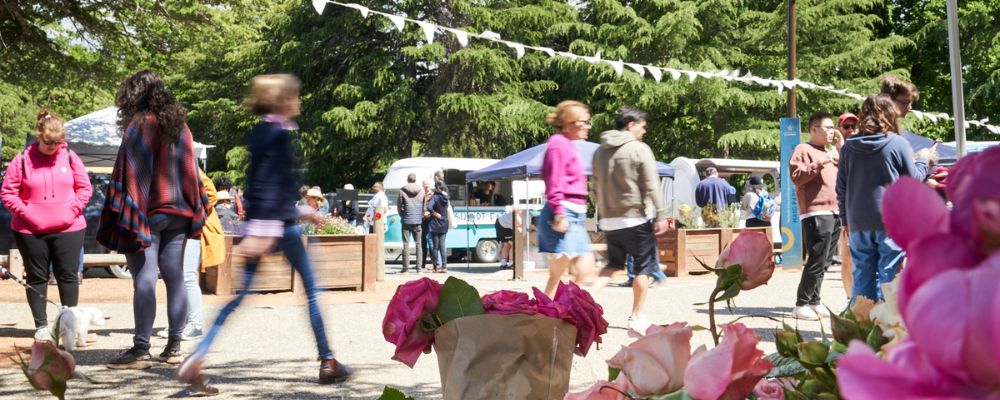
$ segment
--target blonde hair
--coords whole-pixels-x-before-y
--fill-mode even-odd
[[[893,100],[903,95],[909,94],[912,98],[912,101],[916,102],[919,98],[919,90],[914,84],[901,78],[892,75],[888,75],[881,80],[881,93],[888,94]]]
[[[249,96],[246,101],[246,105],[255,115],[264,115],[278,112],[290,101],[294,100],[299,96],[301,87],[301,81],[293,75],[287,74],[272,74],[270,75],[261,75],[254,77],[251,83]]]
[[[559,103],[553,113],[548,114],[546,121],[549,124],[560,130],[567,126],[583,119],[585,113],[589,113],[589,107],[579,101],[567,100]]]
[[[868,97],[863,103],[860,110],[858,130],[863,134],[872,134],[879,133],[886,134],[891,132],[898,134],[899,130],[898,123],[899,116],[897,112],[892,98],[889,94],[883,93],[879,93]]]
[[[65,139],[66,132],[63,119],[56,113],[46,108],[41,108],[36,115],[36,136],[41,139],[46,140],[57,138],[61,140]]]

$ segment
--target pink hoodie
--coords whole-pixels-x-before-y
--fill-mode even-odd
[[[25,151],[17,154],[9,164],[0,192],[0,198],[13,216],[10,229],[25,234],[35,234],[75,232],[86,228],[86,220],[82,213],[92,194],[91,184],[82,161],[63,144],[53,155],[42,154],[36,142]],[[27,154],[23,164],[26,171],[22,171],[22,157]]]

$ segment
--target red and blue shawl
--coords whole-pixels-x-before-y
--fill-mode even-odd
[[[191,219],[191,227],[188,237],[199,237],[207,216],[207,193],[199,177],[197,162],[191,132],[185,123],[176,143],[162,145],[155,114],[147,113],[141,117],[134,119],[126,129],[109,182],[96,239],[99,243],[111,250],[125,254],[132,254],[143,250],[152,244],[148,216],[159,213],[175,215]]]

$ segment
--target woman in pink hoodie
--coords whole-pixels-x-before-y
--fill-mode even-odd
[[[27,298],[35,323],[35,340],[51,340],[46,313],[46,299],[37,293],[46,295],[50,261],[58,286],[59,296],[63,306],[75,307],[78,300],[78,270],[85,233],[86,222],[82,212],[89,200],[92,192],[90,181],[82,161],[66,146],[64,122],[58,115],[46,108],[37,113],[36,133],[38,141],[16,155],[9,164],[0,192],[3,203],[13,216],[11,225],[16,245],[24,258],[28,284],[38,292],[26,290]]]

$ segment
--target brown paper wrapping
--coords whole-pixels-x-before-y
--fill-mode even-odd
[[[458,318],[449,322],[435,330],[434,350],[438,358],[444,400],[498,399],[539,400],[562,399],[568,390],[576,333],[574,326],[561,320],[538,315],[515,314],[509,315],[493,315],[488,314]]]

